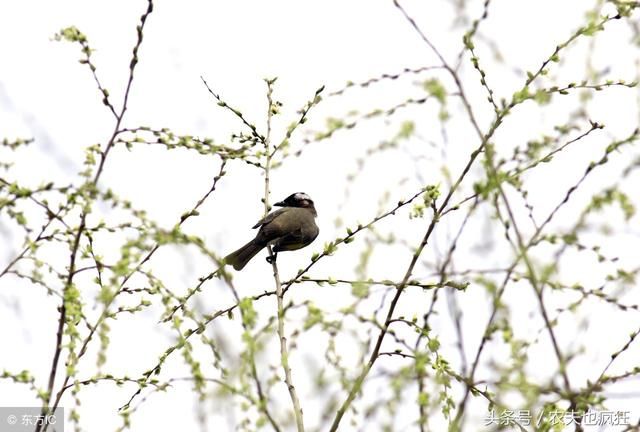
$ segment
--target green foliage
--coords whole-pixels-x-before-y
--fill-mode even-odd
[[[55,40],[63,40],[71,42],[75,42],[86,43],[87,39],[85,35],[79,30],[75,26],[71,26],[61,30],[60,32],[54,35]]]
[[[609,363],[582,382],[573,378],[575,360],[593,354],[579,336],[568,346],[558,335],[579,317],[595,320],[593,310],[612,309],[622,314],[638,314],[640,307],[632,295],[640,270],[617,257],[605,240],[628,233],[637,223],[635,179],[640,162],[635,145],[640,136],[635,124],[623,131],[606,129],[592,109],[596,92],[636,92],[637,80],[619,79],[590,65],[586,74],[568,82],[559,80],[581,40],[589,45],[589,54],[614,19],[631,26],[638,2],[613,1],[617,15],[603,15],[604,1],[590,11],[584,23],[559,42],[527,72],[517,72],[518,85],[506,85],[493,75],[494,68],[514,65],[490,64],[491,28],[481,29],[495,5],[485,0],[479,17],[469,17],[462,1],[453,7],[461,8],[459,56],[444,55],[398,1],[392,3],[440,64],[375,76],[332,91],[309,89],[309,99],[295,111],[276,99],[278,78],[266,79],[265,122],[251,120],[247,110],[224,98],[201,78],[214,106],[227,113],[237,130],[225,141],[160,127],[125,124],[129,93],[139,61],[146,21],[154,9],[150,0],[137,28],[121,105],[112,104],[110,91],[102,85],[87,37],[74,26],[61,30],[53,39],[80,44],[80,63],[87,66],[114,127],[101,142],[85,145],[81,170],[70,185],[49,181],[37,186],[16,174],[14,162],[31,140],[4,138],[1,143],[0,212],[3,224],[21,235],[0,278],[16,278],[56,300],[55,357],[45,359],[53,380],[43,379],[32,371],[1,371],[0,380],[26,388],[48,408],[69,403],[70,417],[80,431],[83,387],[113,384],[128,392],[119,414],[125,430],[154,393],[173,391],[172,384],[188,380],[201,408],[218,401],[235,419],[238,430],[260,430],[311,429],[398,430],[398,426],[429,430],[476,430],[469,400],[478,398],[483,406],[503,412],[514,409],[563,414],[604,407],[610,387],[640,376],[640,367],[632,362],[621,371],[613,368],[636,343],[640,332],[632,316],[620,344],[607,354]],[[384,131],[374,142],[357,142],[363,149],[345,183],[345,203],[374,158],[399,155],[412,163],[375,173],[384,190],[369,190],[377,209],[362,210],[360,223],[345,211],[333,231],[323,226],[324,244],[310,247],[305,267],[285,275],[276,260],[268,269],[274,278],[249,282],[225,268],[218,250],[210,249],[206,233],[194,233],[189,223],[205,214],[219,183],[240,166],[264,180],[263,211],[270,211],[270,180],[311,146],[349,131],[355,135],[373,123]],[[162,226],[134,203],[118,196],[103,181],[114,152],[133,159],[149,147],[188,154],[215,166],[210,183],[192,205],[174,211],[176,220]],[[153,363],[132,375],[111,375],[115,323],[133,326],[138,318],[154,314],[161,320],[156,327],[170,336]],[[157,250],[192,254],[208,261],[210,269],[203,275],[189,274],[185,287],[159,277]],[[348,106],[351,90],[369,91],[413,79],[412,94],[397,99],[375,98],[363,108]],[[553,123],[543,130],[526,127],[509,135],[503,125],[527,110],[537,114],[552,113]],[[530,353],[546,350],[557,367],[540,379],[529,374],[539,360]],[[589,280],[565,271],[568,259],[581,260],[601,273]],[[569,176],[570,184],[550,182],[552,189],[540,191],[539,176]],[[340,112],[330,112],[316,122],[316,108],[339,98]],[[544,416],[536,430],[560,430],[558,424]],[[318,426],[302,415],[311,405],[318,414]],[[521,311],[525,306],[533,331],[523,331]],[[173,376],[176,362],[188,376]],[[106,207],[119,217],[104,217]],[[400,171],[401,179],[387,180]],[[574,104],[568,113],[562,104]],[[330,157],[348,157],[340,151]]]
[[[441,104],[445,104],[447,95],[445,87],[442,84],[438,79],[433,78],[427,80],[423,83],[423,87],[426,92],[430,95],[434,97]]]

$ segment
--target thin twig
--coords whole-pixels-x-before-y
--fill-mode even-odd
[[[100,154],[100,162],[91,183],[94,188],[97,185],[104,168],[107,157],[113,146],[125,113],[127,108],[128,99],[133,81],[135,68],[138,62],[138,51],[141,45],[143,37],[143,30],[146,20],[153,10],[153,0],[148,0],[148,4],[147,9],[141,17],[141,22],[137,29],[138,38],[134,46],[132,57],[129,68],[129,76],[125,91],[121,110],[117,118],[113,132],[105,148]],[[62,338],[66,321],[66,307],[65,300],[63,300],[60,311],[56,336],[56,345],[52,362],[47,390],[47,396],[42,410],[44,416],[48,411],[48,406],[51,399],[60,356],[62,349]],[[65,282],[65,293],[72,287],[76,264],[76,260],[81,238],[86,227],[86,220],[91,206],[87,206],[83,210],[80,218],[80,222],[71,249],[68,278]],[[56,409],[62,396],[62,390],[57,395],[54,403],[52,407],[52,412]],[[40,424],[36,427],[36,432],[46,431],[48,425],[45,425],[43,430]],[[66,375],[64,387],[68,381],[70,375]]]
[[[292,403],[298,432],[304,432],[303,413],[292,378],[292,374],[289,362],[289,356],[285,331],[284,326],[285,317],[284,306],[284,294],[279,274],[275,256],[270,245],[267,246],[272,268],[276,287],[277,307],[277,330],[280,343],[281,364],[285,375],[285,380]],[[269,213],[270,207],[269,203],[270,185],[270,173],[271,159],[273,154],[270,148],[271,128],[271,124],[273,113],[273,101],[272,96],[274,80],[266,80],[268,88],[267,95],[268,102],[267,123],[267,131],[264,141],[266,158],[265,165],[264,200],[264,212],[265,216]]]

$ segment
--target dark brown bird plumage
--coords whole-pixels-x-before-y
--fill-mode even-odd
[[[239,249],[225,257],[225,263],[233,266],[235,270],[242,270],[248,262],[261,250],[268,245],[272,245],[274,253],[295,250],[305,247],[315,240],[319,231],[314,219],[317,215],[313,202],[307,194],[300,192],[291,195],[283,201],[273,204],[282,208],[268,214],[257,223],[253,228],[260,228],[255,238]]]

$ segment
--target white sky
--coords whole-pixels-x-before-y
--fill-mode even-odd
[[[221,143],[240,127],[232,116],[218,108],[200,81],[201,74],[217,92],[262,128],[266,105],[263,78],[278,76],[276,98],[284,103],[284,115],[275,122],[275,137],[282,137],[284,129],[317,88],[326,84],[327,92],[341,88],[347,80],[359,81],[404,69],[438,64],[436,59],[389,1],[376,0],[278,1],[157,1],[147,26],[125,125],[167,127],[178,133],[215,137]],[[22,153],[14,174],[35,184],[52,177],[64,183],[81,167],[84,146],[108,140],[114,123],[101,100],[87,67],[79,64],[79,46],[52,41],[54,33],[73,24],[88,36],[101,80],[119,106],[140,13],[146,8],[146,1],[4,1],[0,2],[0,137],[36,137],[33,147]],[[319,210],[320,237],[313,246],[281,263],[283,274],[294,274],[313,252],[342,232],[333,226],[338,214],[351,225],[369,220],[378,212],[378,199],[387,189],[392,194],[391,203],[416,191],[415,170],[431,183],[442,181],[438,168],[444,161],[455,174],[477,141],[469,127],[450,130],[446,157],[436,154],[414,160],[403,154],[375,157],[353,188],[354,193],[344,201],[345,175],[356,170],[356,158],[397,132],[397,125],[404,119],[433,119],[437,106],[425,106],[400,112],[390,124],[379,122],[316,144],[273,176],[272,200],[279,200],[294,191],[305,191],[313,197]],[[477,46],[497,97],[509,97],[522,83],[521,71],[534,70],[584,19],[584,13],[593,1],[495,1],[480,33],[497,40],[507,65],[490,61],[490,53],[480,41]],[[171,227],[184,209],[190,208],[208,187],[216,163],[181,152],[118,149],[111,155],[102,182],[147,210],[162,226]],[[262,177],[238,162],[231,164],[213,199],[185,229],[200,235],[221,254],[246,241],[261,211]],[[0,369],[31,368],[45,383],[56,323],[55,303],[41,294],[10,293],[1,300],[5,309],[19,302],[19,311],[0,316],[0,343],[7,348],[0,359]],[[149,314],[146,322],[127,323],[135,328],[113,324],[111,366],[114,371],[140,371],[154,363],[169,334],[154,327],[156,316]],[[341,116],[354,108],[364,111],[388,107],[417,92],[412,82],[436,75],[424,75],[326,102],[312,117],[309,130],[320,129],[326,116]],[[135,417],[133,430],[193,430],[187,384],[146,402],[141,413]],[[461,28],[450,28],[455,13],[449,1],[412,1],[406,7],[450,61],[460,49]],[[601,96],[589,106],[591,118],[607,125],[605,136],[622,137],[638,126],[637,93],[615,89]],[[512,116],[496,139],[510,149],[565,121],[567,108],[561,103],[544,112],[529,104]],[[622,23],[611,23],[613,30],[600,39],[593,61],[597,69],[611,65],[610,78],[635,79],[637,50],[629,44],[630,32]],[[598,151],[572,153],[563,172],[541,170],[539,187],[530,192],[539,216],[551,209]],[[85,409],[101,422],[86,426],[92,431],[113,430],[118,421],[105,413],[124,402],[131,389],[117,391],[107,384],[82,392]],[[177,253],[158,253],[158,275],[180,287],[205,273],[209,264],[201,259],[190,262]],[[581,43],[551,74],[562,82],[583,79],[585,43]],[[266,290],[255,281],[271,281],[260,256],[235,280],[245,296]],[[379,257],[371,277],[400,278],[408,260],[406,251],[389,257]],[[466,58],[467,91],[476,106],[482,106],[485,94]],[[358,254],[347,251],[333,266],[318,266],[316,277],[352,268]],[[14,393],[0,381],[0,406],[32,403],[26,392]],[[604,354],[620,346],[620,340],[607,340],[607,327],[592,326],[590,336],[603,343]],[[439,125],[419,124],[419,134],[430,140],[440,140]],[[335,310],[333,287],[313,300]],[[617,327],[620,316],[613,313],[606,319],[626,338],[629,322]],[[626,239],[612,238],[606,250],[623,252]],[[422,221],[407,223],[406,232],[423,232]],[[482,2],[470,2],[469,17],[479,16]],[[618,165],[603,169],[602,182],[615,176]],[[620,401],[617,409],[637,408],[637,399]],[[588,268],[576,267],[578,275],[588,280],[595,274]],[[478,116],[485,126],[491,113],[485,105]],[[484,325],[488,311],[471,311],[477,319]],[[14,251],[0,248],[1,263]],[[414,179],[404,186],[399,183],[405,176]],[[416,271],[422,277],[429,272],[424,266]],[[622,262],[635,258],[622,252]],[[202,301],[220,307],[214,298]],[[305,410],[308,419],[313,419],[312,409]]]

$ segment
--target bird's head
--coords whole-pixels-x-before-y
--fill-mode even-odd
[[[275,203],[274,206],[285,207],[313,208],[314,208],[314,204],[312,199],[306,193],[300,192],[289,195],[285,200]]]

